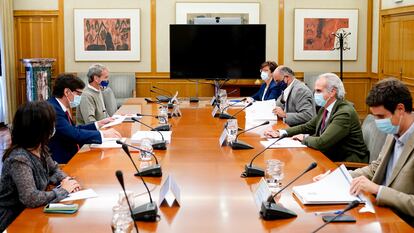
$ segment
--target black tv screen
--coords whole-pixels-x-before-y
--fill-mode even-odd
[[[260,76],[260,66],[265,60],[266,26],[259,24],[231,25],[170,25],[170,75],[172,79],[254,79]]]

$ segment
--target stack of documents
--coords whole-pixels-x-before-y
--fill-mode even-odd
[[[83,199],[93,198],[98,196],[96,192],[92,189],[84,189],[86,190],[77,191],[79,192],[70,193],[68,197],[60,201],[60,202],[71,201]]]
[[[331,173],[324,178],[316,182],[312,183],[306,185],[296,186],[292,188],[293,192],[299,199],[303,204],[345,204],[357,200],[361,202],[365,202],[365,197],[359,196],[354,196],[350,194],[350,186],[352,179],[348,171],[344,165],[343,164]]]
[[[294,140],[290,137],[286,137],[288,138],[284,138],[272,145],[270,148],[300,148],[307,147],[301,143],[301,142],[297,140]],[[263,141],[259,142],[265,147],[269,147],[268,146],[275,142],[275,140],[278,140],[278,138],[270,139],[266,140],[268,141]]]
[[[275,107],[276,107],[276,103],[275,100],[269,100],[265,101],[259,101],[253,102],[253,105],[246,109],[246,120],[262,120],[277,121],[277,116],[272,112]]]
[[[90,148],[120,148],[123,146],[121,145],[116,143],[117,140],[122,140],[120,141],[125,142],[126,140],[126,138],[103,138],[102,140],[102,144],[92,144],[91,143]]]
[[[132,135],[131,139],[131,143],[140,143],[141,140],[145,138],[149,138],[152,141],[162,141],[162,137],[161,137],[160,133],[163,135],[164,139],[168,144],[169,142],[170,144],[171,140],[172,131],[138,131]]]

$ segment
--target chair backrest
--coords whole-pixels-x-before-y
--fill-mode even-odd
[[[320,74],[322,74],[325,72],[304,72],[304,82],[309,88],[313,93],[314,89],[314,86],[316,81]]]
[[[117,110],[117,104],[115,96],[111,88],[109,86],[102,91],[102,94],[106,110],[109,116],[113,116]]]
[[[376,160],[384,144],[387,134],[386,134],[382,132],[376,127],[375,123],[375,119],[373,115],[369,114],[364,120],[362,124],[362,130],[364,141],[367,146],[369,151],[370,151],[370,155],[369,162]]]

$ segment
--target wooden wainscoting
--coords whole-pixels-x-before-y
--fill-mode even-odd
[[[52,73],[56,74],[63,71],[62,67],[63,67],[61,56],[61,52],[59,49],[59,18],[59,11],[14,11],[14,22],[15,44],[15,48],[16,54],[15,58],[17,86],[17,98],[18,104],[24,103],[26,100],[25,73],[25,69],[20,59],[25,58],[53,58],[57,59],[52,68]]]

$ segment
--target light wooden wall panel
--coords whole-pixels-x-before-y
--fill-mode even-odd
[[[14,11],[15,52],[16,77],[18,81],[17,91],[18,99],[18,105],[26,101],[25,72],[24,66],[20,60],[24,58],[53,58],[57,59],[52,68],[52,73],[55,75],[64,71],[59,67],[63,67],[61,63],[63,59],[59,59],[60,54],[59,43],[59,21],[58,23],[59,16],[58,11]]]

